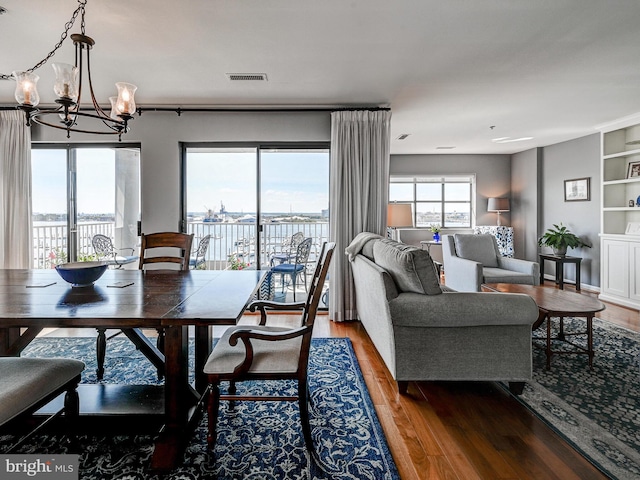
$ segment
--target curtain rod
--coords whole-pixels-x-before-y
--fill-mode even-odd
[[[137,110],[138,116],[146,112],[174,112],[179,116],[184,112],[225,112],[238,113],[247,112],[251,113],[266,112],[322,112],[345,111],[389,111],[391,107],[320,107],[316,108],[308,107],[303,107],[299,108],[293,107],[261,107],[263,108],[253,107],[243,108],[237,107],[150,107],[138,106]],[[5,110],[17,110],[18,106],[0,106],[0,111]],[[89,109],[89,107],[83,108],[81,110]]]

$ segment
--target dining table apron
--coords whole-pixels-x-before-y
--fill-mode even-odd
[[[107,270],[101,278],[91,287],[72,287],[61,278],[55,270],[0,270],[0,356],[19,356],[22,351],[45,327],[79,328],[84,327],[121,329],[126,328],[165,329],[164,355],[151,346],[145,355],[157,355],[165,364],[164,407],[164,424],[156,440],[150,467],[155,471],[168,471],[178,464],[198,418],[199,409],[195,408],[206,388],[206,379],[202,370],[212,346],[212,325],[235,325],[249,303],[253,299],[266,272],[259,270],[191,270],[187,271],[165,270]],[[188,358],[189,326],[195,327],[195,387],[189,383]]]

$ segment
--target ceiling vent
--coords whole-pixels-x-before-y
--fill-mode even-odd
[[[454,149],[457,147],[453,146],[439,146],[435,148],[438,150],[445,150]]]
[[[267,81],[267,75],[263,73],[227,73],[226,75],[230,81]]]
[[[403,140],[407,138],[410,134],[407,134],[406,133],[399,135],[397,138],[397,140]]]

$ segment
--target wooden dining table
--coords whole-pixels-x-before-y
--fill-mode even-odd
[[[165,369],[163,426],[157,437],[150,467],[154,471],[168,471],[178,465],[201,413],[198,404],[206,387],[206,380],[202,368],[210,352],[213,338],[212,325],[235,325],[256,293],[266,271],[256,270],[210,271],[206,270],[172,271],[109,270],[91,287],[72,287],[61,278],[55,270],[0,270],[0,356],[17,356],[46,327],[137,329],[163,329],[165,333],[164,354],[150,347],[145,355],[156,355],[156,362],[164,362]],[[195,383],[190,385],[188,366],[189,354],[188,345],[190,325],[195,329]]]

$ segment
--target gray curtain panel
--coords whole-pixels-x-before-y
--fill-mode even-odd
[[[366,231],[383,235],[386,231],[390,150],[390,126],[391,112],[386,110],[360,110],[356,111],[339,111],[331,113],[330,218],[330,237],[336,244],[336,254],[332,260],[330,276],[329,314],[334,321],[356,320],[357,316],[354,285],[349,261],[344,253],[346,248],[357,234]]]
[[[30,128],[26,126],[24,114],[20,111],[0,111],[0,167],[2,174],[0,178],[0,268],[10,269],[31,268],[33,263],[32,232],[31,179],[31,133]]]

